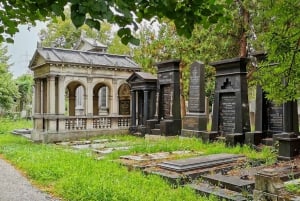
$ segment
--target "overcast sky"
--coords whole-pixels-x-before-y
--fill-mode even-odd
[[[38,36],[39,31],[43,28],[45,28],[45,24],[43,23],[38,23],[36,27],[31,27],[29,31],[27,25],[20,25],[19,28],[20,31],[14,36],[14,44],[8,44],[8,54],[12,56],[11,57],[10,63],[14,63],[13,64],[10,69],[10,70],[13,74],[15,78],[29,71],[28,66],[31,59],[35,51],[37,46]]]

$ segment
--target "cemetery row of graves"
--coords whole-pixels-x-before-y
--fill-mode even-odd
[[[214,195],[219,199],[232,200],[299,200],[299,195],[295,192],[287,191],[286,186],[294,186],[299,187],[300,163],[299,151],[300,147],[300,138],[298,138],[298,116],[295,102],[288,102],[281,105],[277,105],[266,99],[266,95],[260,86],[257,86],[256,105],[255,131],[250,131],[246,69],[248,58],[233,58],[211,63],[216,68],[216,84],[211,132],[206,130],[207,116],[205,112],[204,73],[204,65],[200,62],[196,62],[191,65],[191,70],[188,109],[187,116],[181,117],[180,111],[179,60],[174,60],[158,63],[158,84],[159,92],[156,101],[148,90],[155,89],[156,85],[153,81],[141,83],[137,78],[137,73],[128,79],[132,91],[140,91],[144,87],[149,89],[139,93],[138,99],[144,99],[137,103],[132,100],[132,123],[129,131],[136,135],[143,136],[145,140],[175,137],[192,137],[203,142],[207,146],[213,146],[221,142],[228,147],[240,146],[251,147],[253,151],[263,152],[266,146],[273,150],[277,150],[275,163],[270,164],[265,161],[253,160],[244,153],[237,152],[233,153],[223,150],[212,153],[207,153],[186,148],[177,150],[165,151],[139,151],[126,155],[120,155],[117,162],[125,166],[130,170],[135,169],[146,175],[158,175],[168,181],[171,186],[176,187],[187,186],[199,194],[207,196]],[[106,154],[111,154],[116,151],[123,151],[130,150],[134,144],[127,142],[122,142],[112,146],[117,140],[102,139],[98,140],[72,141],[56,143],[61,146],[69,146],[75,149],[90,149],[100,157],[96,159],[103,160]],[[136,108],[143,112],[136,123]],[[266,54],[260,53],[255,55],[259,62]],[[157,115],[154,108],[158,108]],[[137,100],[134,95],[133,100]]]
[[[258,150],[265,146],[276,147],[278,163],[267,167],[265,165],[248,163],[244,155],[222,154],[203,156],[172,161],[164,161],[151,167],[142,167],[144,172],[158,174],[175,184],[188,185],[199,193],[208,195],[213,194],[228,200],[290,200],[297,199],[281,190],[284,183],[299,177],[299,163],[300,145],[297,102],[291,101],[278,105],[266,98],[266,94],[261,86],[257,86],[256,93],[255,131],[251,131],[249,116],[247,74],[246,67],[249,59],[239,57],[210,63],[216,69],[216,81],[211,132],[206,130],[207,116],[205,112],[204,65],[200,62],[194,62],[190,67],[190,78],[188,111],[185,117],[180,116],[179,60],[168,61],[157,64],[158,70],[158,101],[150,104],[150,110],[144,101],[144,119],[140,125],[131,125],[131,132],[138,135],[155,136],[167,136],[178,135],[186,137],[196,137],[207,143],[218,141],[223,141],[228,146],[233,146],[246,144]],[[258,64],[267,56],[264,52],[253,53]],[[158,107],[157,118],[152,118],[152,107]],[[134,88],[136,83],[128,83]],[[137,118],[133,114],[132,123]],[[126,160],[138,160],[130,157]],[[144,96],[144,100],[148,100],[148,96]],[[291,182],[298,183],[299,179]],[[200,177],[201,181],[195,182]],[[250,165],[246,168],[244,164]],[[148,115],[149,110],[151,115]]]

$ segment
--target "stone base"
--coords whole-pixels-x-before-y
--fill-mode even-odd
[[[216,140],[219,134],[217,133],[219,132],[214,131],[208,132],[204,131],[206,132],[202,132],[201,136],[202,138],[202,142],[207,143],[212,142]]]
[[[278,139],[281,138],[297,138],[297,135],[295,133],[291,132],[281,132],[283,133],[273,134],[272,139],[273,137],[273,145],[276,145],[278,143]]]
[[[245,135],[245,143],[249,145],[259,145],[262,141],[263,137],[263,133],[260,131],[257,131],[253,132],[246,132]]]
[[[278,138],[279,145],[278,158],[280,160],[292,160],[297,156],[300,154],[300,138]]]
[[[181,136],[184,137],[192,137],[201,138],[201,133],[203,132],[199,131],[193,130],[182,129],[181,132]]]
[[[146,122],[146,126],[147,130],[146,128],[146,133],[151,134],[152,134],[151,129],[155,129],[155,125],[158,124],[158,120],[156,119],[149,119],[151,120],[147,120]]]
[[[182,125],[183,129],[190,130],[201,131],[205,131],[207,128],[207,115],[205,113],[201,113],[197,115],[192,115],[190,114],[184,117],[182,121]]]
[[[164,120],[160,121],[160,127],[161,135],[168,136],[180,135],[181,131],[181,120],[179,119],[174,120],[176,119],[172,120]]]
[[[233,134],[226,134],[226,141],[225,141],[227,146],[236,146],[238,144],[242,145],[243,143],[244,145],[245,135],[240,133],[235,133]]]
[[[35,142],[51,143],[55,142],[70,141],[81,139],[88,139],[92,137],[110,134],[117,134],[115,133],[122,134],[128,134],[128,129],[102,129],[100,130],[72,130],[57,132],[42,132],[38,133],[34,131],[32,132],[31,139]]]
[[[129,129],[129,133],[132,134],[137,132],[137,126],[130,126]]]

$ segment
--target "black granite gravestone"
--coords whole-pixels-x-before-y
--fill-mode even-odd
[[[214,101],[212,125],[212,131],[216,131],[220,135],[225,137],[233,135],[243,136],[245,132],[250,131],[249,111],[248,100],[248,89],[246,75],[246,67],[248,59],[243,57],[239,58],[228,59],[212,63],[210,65],[214,66],[216,70],[216,81]],[[235,136],[227,139],[229,140],[232,139],[236,139]],[[234,141],[228,144],[236,144]]]
[[[147,128],[152,134],[167,135],[165,136],[179,135],[181,132],[181,127],[180,94],[180,75],[179,68],[180,60],[170,60],[158,63],[157,62],[158,85],[158,89],[159,93],[158,98],[158,106],[157,119],[151,119],[147,121]]]
[[[251,144],[257,145],[262,142],[263,138],[274,138],[275,140],[279,137],[285,137],[280,133],[288,133],[290,132],[295,133],[299,133],[298,122],[298,116],[297,101],[289,101],[285,103],[281,104],[276,104],[266,98],[266,93],[259,84],[256,88],[256,100],[255,123],[255,132],[250,132],[246,133],[245,139],[246,143]],[[266,52],[257,52],[251,55],[256,58],[257,64],[266,59]],[[270,144],[274,143],[272,139]]]
[[[194,62],[190,67],[190,80],[189,89],[188,110],[187,114],[183,119],[183,128],[181,132],[182,137],[183,136],[194,136],[199,137],[201,132],[199,131],[205,131],[206,129],[207,121],[207,117],[205,111],[205,71],[204,64],[201,62]]]

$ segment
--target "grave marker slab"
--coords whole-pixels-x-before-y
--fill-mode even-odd
[[[164,169],[171,170],[177,172],[183,172],[197,169],[206,168],[212,167],[218,165],[230,163],[234,162],[243,158],[243,156],[242,155],[228,154],[215,154],[213,155],[203,156],[185,159],[180,160],[168,161],[158,164],[158,166]]]
[[[201,133],[201,131],[205,131],[206,130],[207,120],[207,116],[205,112],[205,67],[203,63],[197,61],[192,64],[191,63],[190,70],[191,74],[190,75],[189,94],[188,103],[188,110],[187,114],[183,119],[183,128],[181,132],[182,137],[183,136],[194,136],[199,137]]]

